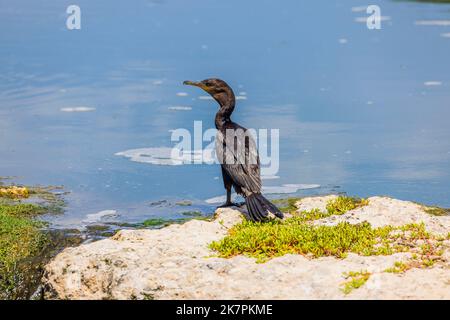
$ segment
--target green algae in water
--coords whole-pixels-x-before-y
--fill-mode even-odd
[[[140,225],[144,227],[162,227],[167,226],[173,224],[179,224],[184,223],[191,220],[208,220],[212,217],[202,216],[196,212],[189,212],[185,215],[190,216],[185,218],[172,219],[156,218],[148,219],[141,223]]]
[[[95,239],[101,238],[99,239],[113,236],[116,232],[116,230],[111,229],[111,227],[107,225],[90,225],[86,226],[86,233],[88,238],[97,238]]]
[[[10,206],[6,207],[2,205],[0,207],[0,298],[14,299],[20,297],[20,287],[22,280],[25,276],[21,264],[28,259],[32,258],[40,253],[48,243],[49,239],[41,230],[43,223],[26,216],[15,214],[23,211]],[[17,206],[22,207],[22,205]]]
[[[198,211],[188,211],[180,213],[184,216],[193,217],[201,217],[203,215],[202,212]]]
[[[45,208],[41,206],[34,204],[29,203],[7,204],[3,203],[2,205],[0,202],[0,214],[7,216],[24,217],[32,217],[37,215],[42,214],[47,212]]]
[[[63,202],[57,200],[57,195],[51,195],[49,189],[22,187],[27,189],[27,194],[22,197],[28,201],[32,199],[41,203],[23,203],[21,197],[11,197],[7,194],[0,198],[0,299],[17,299],[30,298],[32,293],[36,290],[42,275],[44,263],[50,259],[50,254],[62,248],[55,241],[52,231],[44,230],[48,223],[35,219],[40,215],[55,212],[61,212]]]
[[[173,220],[169,220],[161,218],[151,218],[153,219],[148,219],[142,222],[142,226],[147,227],[162,226],[167,224],[173,222]]]
[[[184,201],[180,201],[176,202],[176,205],[181,206],[190,206],[192,205],[192,201],[186,200],[182,200]]]

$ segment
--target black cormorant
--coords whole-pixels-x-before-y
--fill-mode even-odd
[[[233,186],[236,192],[245,198],[248,214],[248,218],[253,221],[265,221],[270,213],[282,219],[283,215],[278,208],[261,195],[260,165],[258,151],[254,140],[247,129],[233,122],[230,117],[235,107],[235,96],[232,89],[223,80],[217,79],[207,79],[199,82],[189,81],[185,81],[184,84],[196,86],[201,88],[211,95],[219,104],[220,108],[215,117],[215,125],[218,131],[216,137],[216,154],[221,164],[224,184],[227,193],[226,202],[222,207],[235,205],[231,202],[231,187]]]

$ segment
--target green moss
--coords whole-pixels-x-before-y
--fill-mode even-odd
[[[172,219],[158,218],[154,218],[148,219],[144,221],[141,223],[134,225],[134,227],[162,227],[170,225],[176,223],[184,223],[191,220],[208,220],[211,218],[206,216],[201,216],[201,212],[197,212],[193,211],[195,212],[186,212],[182,214],[187,216],[189,217],[183,218]]]
[[[386,239],[390,235],[391,227],[373,229],[368,223],[353,225],[346,223],[340,223],[334,226],[314,226],[306,222],[336,215],[341,215],[348,211],[368,204],[368,200],[344,196],[340,196],[327,204],[327,212],[323,212],[318,209],[308,211],[296,212],[298,198],[292,198],[284,199],[284,204],[280,200],[274,203],[282,204],[280,208],[287,211],[292,211],[294,217],[283,220],[274,220],[264,223],[257,223],[246,221],[233,227],[229,235],[222,240],[211,244],[212,249],[218,251],[220,256],[229,257],[240,254],[245,254],[256,258],[260,263],[275,256],[279,256],[290,253],[307,254],[317,257],[328,255],[344,258],[347,252],[354,252],[367,255],[374,254],[391,254],[394,250]],[[404,249],[400,245],[397,250]]]
[[[309,211],[307,211],[295,212],[294,215],[300,219],[304,220],[305,221],[311,221],[320,219],[328,217],[333,215],[327,212],[323,212],[318,209],[313,209]]]
[[[313,209],[308,211],[304,211],[298,212],[295,210],[290,213],[306,221],[316,220],[328,217],[334,215],[340,215],[344,214],[348,211],[364,206],[368,204],[368,200],[354,197],[340,196],[335,199],[328,202],[326,208],[326,213],[318,209]],[[291,205],[295,205],[298,200],[291,202]]]
[[[53,191],[58,190],[62,190],[62,187],[58,186],[54,186],[46,187],[38,186],[36,187],[29,187],[30,197],[38,201],[41,206],[45,207],[47,213],[55,214],[59,214],[63,213],[66,203],[64,199],[61,195],[67,193],[60,193],[58,194]]]
[[[290,197],[292,198],[278,199],[272,200],[273,204],[274,204],[283,212],[292,212],[297,210],[297,208],[296,203],[302,199],[298,197]]]
[[[8,204],[2,203],[4,204],[0,204],[0,214],[11,216],[22,217],[31,217],[36,215],[41,214],[46,212],[46,209],[43,207],[35,204],[25,203],[12,204]]]
[[[95,232],[102,232],[109,231],[110,229],[110,227],[105,225],[88,225],[90,226],[86,226],[86,228],[88,231]]]
[[[21,277],[20,270],[20,263],[34,256],[40,252],[48,241],[47,236],[39,230],[43,225],[42,223],[34,220],[29,217],[30,214],[35,214],[38,209],[35,205],[32,206],[21,204],[14,206],[6,205],[0,205],[0,297],[14,297],[14,291],[17,284]]]
[[[170,222],[171,221],[166,219],[160,218],[151,218],[153,219],[148,219],[142,222],[142,224],[144,227],[161,226],[166,224]]]
[[[433,206],[423,206],[423,210],[428,214],[436,216],[446,216],[450,215],[450,209]]]
[[[56,199],[57,195],[50,196],[48,191],[39,191],[35,188],[27,187],[3,186],[0,196],[0,299],[14,299],[22,297],[28,297],[36,287],[42,274],[42,264],[45,259],[44,256],[54,248],[59,247],[54,243],[50,244],[52,238],[50,232],[43,229],[48,225],[41,221],[35,219],[37,215],[49,213],[55,202],[50,201]],[[26,198],[30,203],[23,203],[21,200]]]
[[[370,273],[366,271],[360,271],[356,272],[352,271],[345,274],[344,275],[345,278],[350,280],[343,283],[343,287],[342,290],[344,294],[348,294],[354,290],[359,288],[365,284],[370,277],[371,273]]]
[[[86,229],[88,237],[92,237],[99,238],[109,237],[113,236],[116,232],[116,231],[111,229],[110,226],[104,225],[88,225],[90,226],[86,226]]]
[[[392,273],[402,273],[408,270],[412,267],[410,263],[401,261],[396,261],[398,262],[395,262],[393,267],[386,269],[385,272]]]
[[[368,200],[355,197],[341,196],[340,196],[335,199],[329,202],[326,207],[327,211],[329,215],[341,215],[349,211],[363,206],[368,205]]]
[[[351,210],[364,206],[368,204],[368,200],[355,197],[344,196],[340,196],[328,202],[326,208],[325,213],[318,209],[315,209],[308,211],[297,212],[298,208],[296,204],[302,198],[295,197],[283,199],[278,199],[271,201],[283,212],[287,212],[299,216],[303,217],[305,221],[315,220],[331,216],[332,215],[341,215]]]
[[[411,224],[400,227],[387,226],[374,228],[368,223],[353,224],[342,222],[331,226],[321,225],[314,225],[307,223],[303,217],[293,217],[283,220],[272,220],[265,223],[245,221],[231,228],[228,235],[221,240],[210,244],[210,248],[218,252],[218,256],[226,258],[242,254],[256,258],[258,262],[264,262],[271,258],[288,254],[296,254],[307,255],[312,257],[333,256],[340,258],[344,258],[348,252],[364,255],[388,255],[398,252],[405,252],[415,245],[415,241],[429,238],[430,234],[426,232],[423,224]]]
[[[154,295],[149,293],[146,293],[142,292],[143,300],[155,300]]]

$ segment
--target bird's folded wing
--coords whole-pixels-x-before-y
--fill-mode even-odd
[[[235,130],[233,137],[228,131],[225,138],[223,134],[219,133],[216,138],[216,150],[217,156],[224,169],[232,179],[234,183],[247,191],[255,193],[261,191],[260,165],[258,152],[255,141],[249,132],[245,130]]]

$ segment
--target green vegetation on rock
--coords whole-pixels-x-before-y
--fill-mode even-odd
[[[291,212],[297,210],[296,203],[302,199],[298,197],[292,197],[290,198],[282,199],[278,199],[272,200],[273,204],[274,204],[278,207],[280,211],[285,212]]]
[[[364,285],[370,277],[371,273],[370,273],[366,271],[360,271],[356,272],[352,271],[347,273],[346,274],[345,272],[344,277],[349,280],[343,283],[343,286],[341,290],[346,294],[352,293],[351,292],[355,289],[357,289]]]
[[[335,199],[329,202],[326,207],[328,215],[341,215],[351,210],[368,205],[369,201],[366,199],[362,199],[354,197],[342,196],[340,196]]]
[[[399,227],[387,226],[374,228],[367,222],[356,224],[351,224],[347,222],[341,222],[335,225],[313,225],[311,221],[330,216],[334,214],[340,215],[350,210],[367,204],[367,200],[361,200],[354,198],[340,197],[329,202],[327,206],[328,212],[322,212],[316,209],[299,213],[284,220],[272,220],[265,223],[245,221],[231,228],[228,235],[220,241],[216,241],[210,244],[210,248],[218,252],[218,256],[226,258],[242,254],[256,258],[258,262],[264,262],[271,258],[288,254],[299,254],[311,257],[332,256],[343,258],[350,252],[362,255],[388,255],[398,252],[408,251],[413,247],[417,247],[418,240],[430,239],[434,237],[425,230],[424,224],[410,224]]]
[[[431,215],[438,216],[445,216],[450,215],[450,209],[433,206],[423,206],[423,210],[427,213]]]
[[[341,215],[351,210],[368,205],[369,201],[367,199],[363,199],[355,197],[343,196],[342,195],[328,202],[326,208],[326,213],[318,209],[315,209],[308,211],[297,212],[298,208],[296,207],[297,202],[301,201],[301,198],[294,197],[285,199],[279,199],[273,200],[273,203],[276,204],[281,211],[286,213],[286,212],[296,216],[302,217],[306,220],[315,220],[328,217],[332,215]]]
[[[408,260],[395,262],[393,267],[388,268],[383,272],[394,273],[403,273],[413,268],[428,268],[433,266],[440,261],[444,261],[442,258],[443,251],[442,244],[444,239],[438,237],[434,237],[430,237],[426,238],[427,242],[422,244],[411,250],[413,253],[411,257]],[[435,240],[430,242],[430,239]]]

